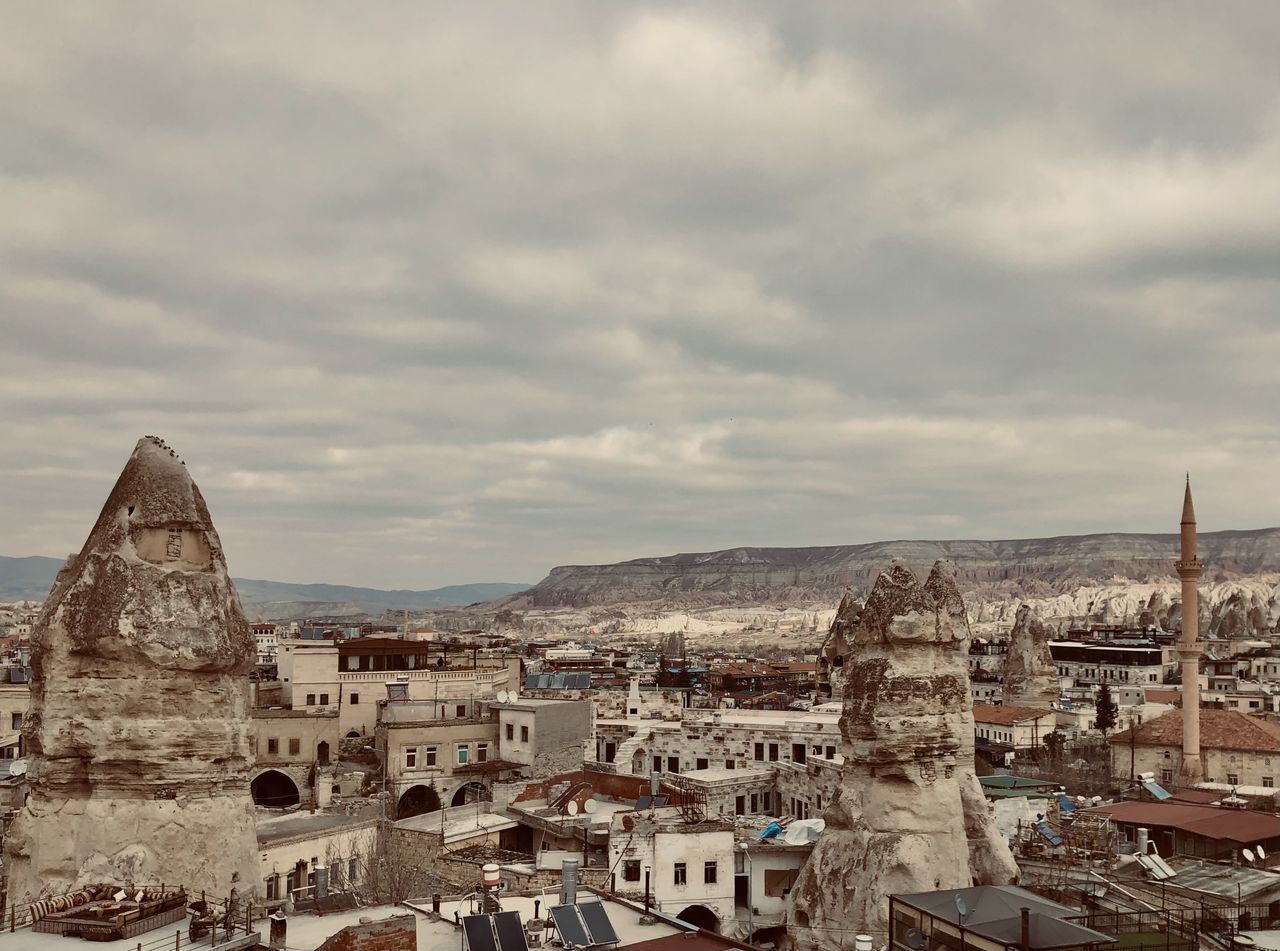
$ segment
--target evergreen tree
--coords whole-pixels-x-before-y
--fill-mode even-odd
[[[1103,683],[1100,687],[1096,699],[1097,709],[1096,726],[1105,735],[1117,725],[1117,704],[1113,701],[1109,684]]]

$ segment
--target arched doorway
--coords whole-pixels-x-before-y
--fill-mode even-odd
[[[647,753],[643,748],[636,751],[632,758],[631,767],[631,774],[635,776],[640,776],[645,775],[646,771]]]
[[[451,800],[451,806],[458,806],[477,801],[488,801],[491,797],[489,790],[481,783],[472,781],[458,788]]]
[[[437,789],[432,785],[415,785],[406,791],[400,798],[397,808],[396,819],[403,819],[439,810],[441,806],[441,801]]]
[[[319,766],[329,766],[330,750],[329,745],[326,741],[322,741],[317,745],[316,756],[316,761]]]
[[[272,808],[285,808],[300,804],[300,793],[297,785],[289,776],[276,770],[266,770],[251,781],[251,795],[255,804]]]
[[[713,911],[702,905],[695,904],[687,907],[679,913],[678,918],[705,930],[719,933],[719,919]]]
[[[359,731],[351,730],[346,735],[346,739],[359,739],[362,735]]]

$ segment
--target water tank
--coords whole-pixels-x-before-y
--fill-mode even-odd
[[[1137,840],[1135,853],[1144,855],[1148,853],[1149,849],[1149,829],[1140,827],[1136,830]]]
[[[577,860],[564,860],[562,867],[561,904],[576,904],[576,892],[579,864]]]
[[[864,934],[856,934],[854,938],[854,947],[855,951],[872,951],[873,945],[873,940],[872,936]]]

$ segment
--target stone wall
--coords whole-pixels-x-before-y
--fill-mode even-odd
[[[346,927],[332,936],[321,945],[318,951],[417,951],[417,939],[416,916],[410,914]]]

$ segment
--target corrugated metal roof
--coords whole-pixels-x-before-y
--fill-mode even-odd
[[[1129,801],[1100,806],[1086,811],[1091,814],[1107,815],[1114,821],[1122,823],[1170,828],[1212,839],[1227,840],[1245,845],[1280,837],[1280,816],[1251,810],[1238,810],[1169,800],[1159,802]]]

